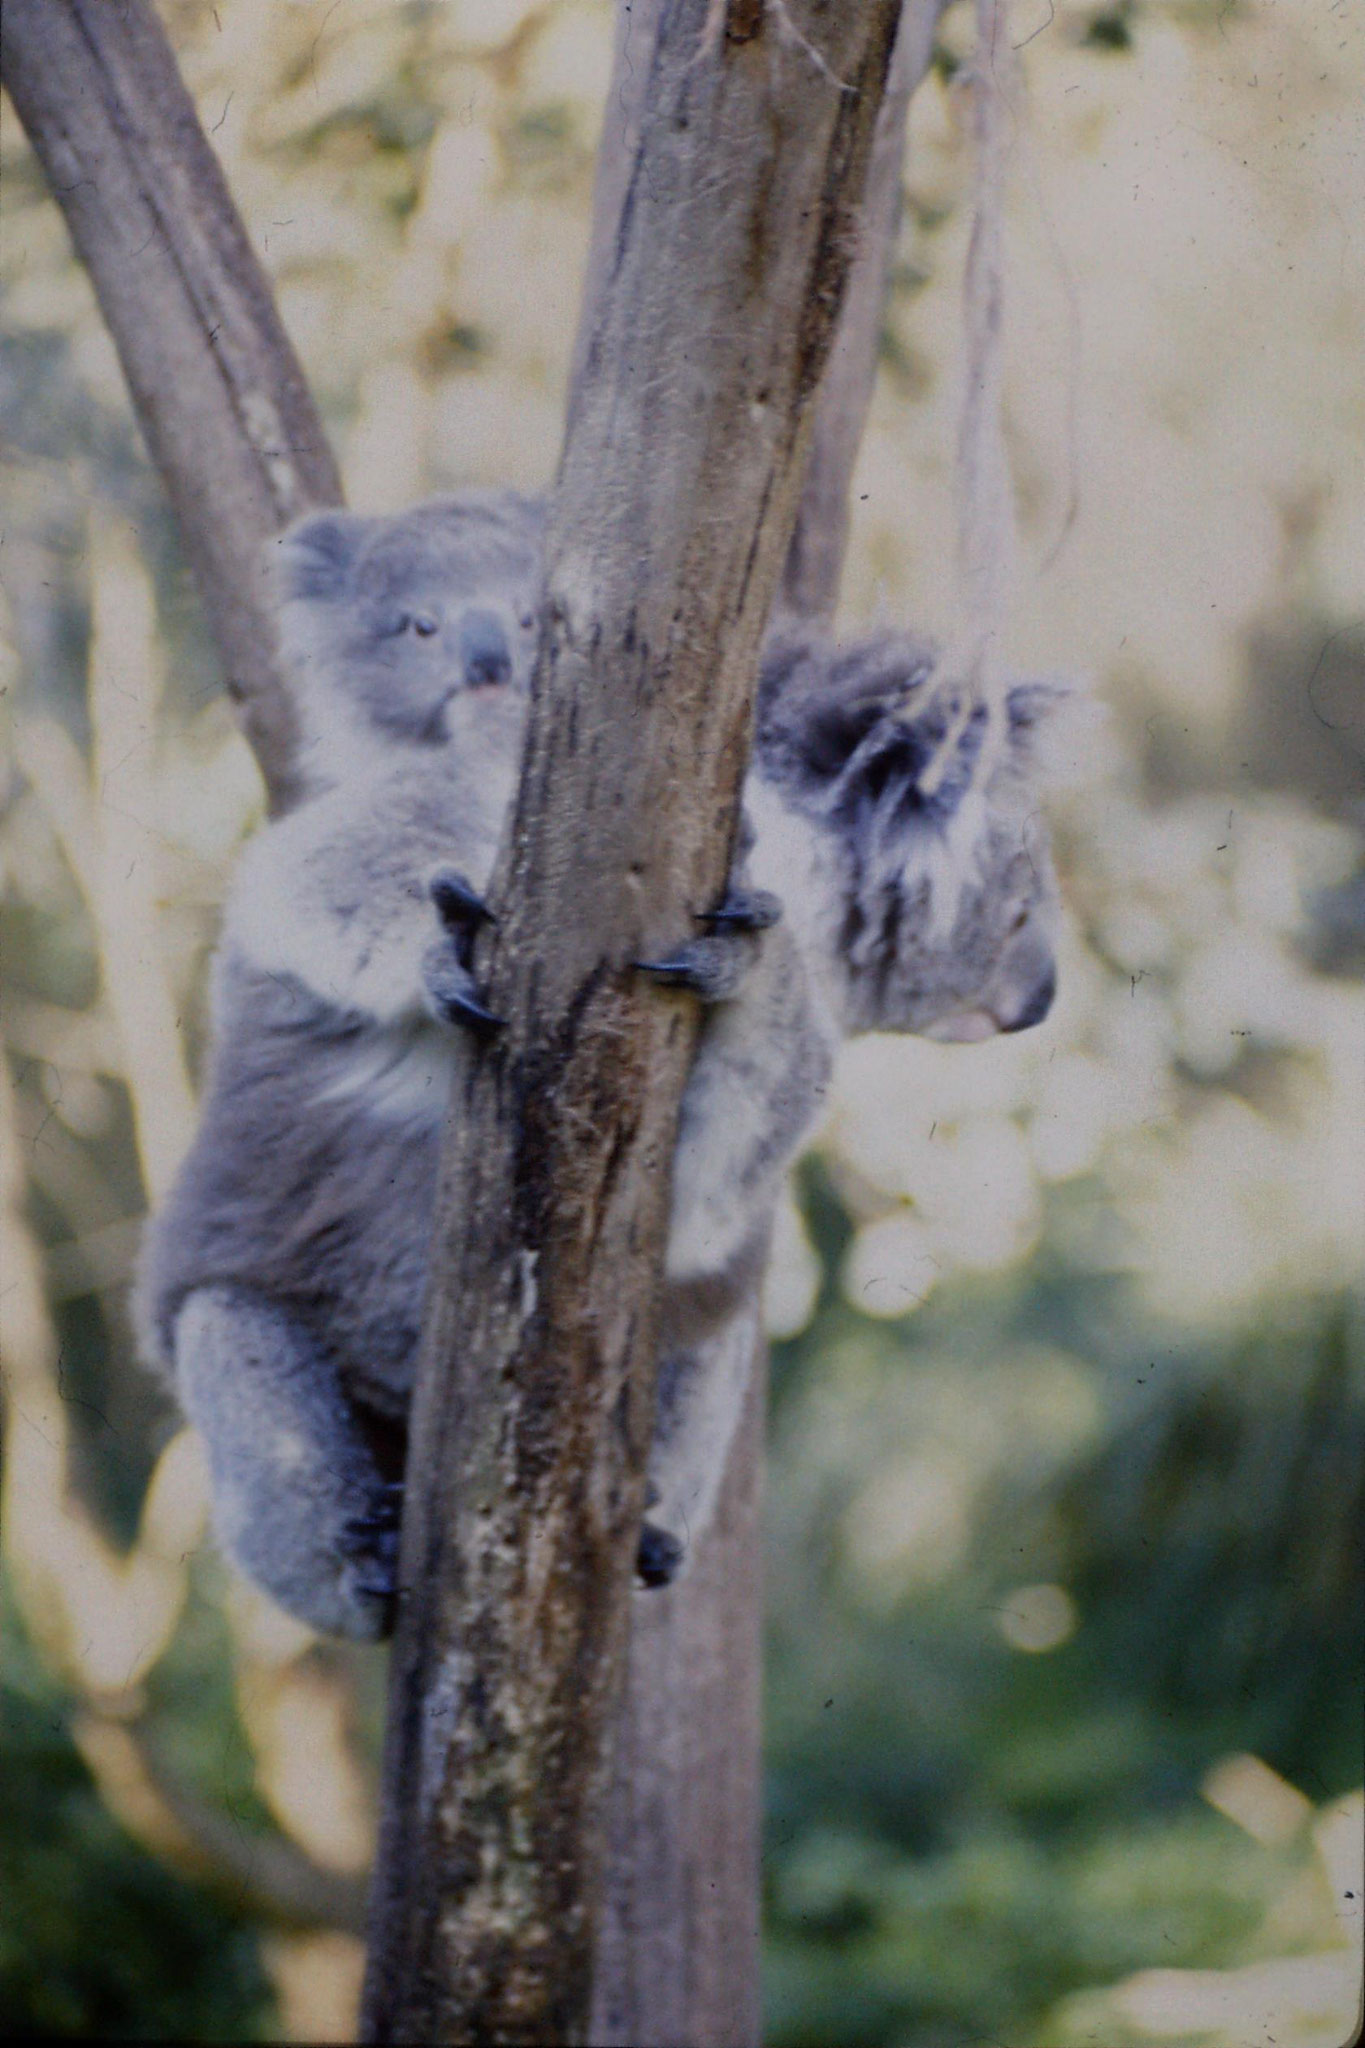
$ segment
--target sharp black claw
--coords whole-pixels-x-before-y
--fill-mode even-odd
[[[375,1504],[358,1514],[349,1517],[342,1523],[339,1545],[343,1553],[366,1566],[388,1569],[396,1563],[400,1537],[403,1487],[401,1482],[386,1482],[379,1489]]]
[[[676,1577],[684,1558],[684,1547],[678,1539],[656,1525],[647,1522],[642,1525],[636,1561],[636,1574],[644,1586],[652,1589],[667,1586]]]
[[[387,1504],[370,1512],[350,1518],[343,1524],[346,1537],[362,1543],[368,1538],[381,1533],[393,1531],[397,1527],[398,1517],[396,1509]]]
[[[694,962],[685,956],[657,961],[638,959],[631,963],[636,969],[648,973],[662,982],[673,985],[690,985],[695,978],[696,971]]]
[[[445,999],[444,1008],[448,1021],[464,1024],[479,1036],[490,1037],[505,1028],[505,1019],[491,1012],[471,997],[453,996]]]
[[[464,876],[452,871],[434,876],[429,886],[430,896],[447,928],[461,931],[482,923],[498,923],[496,915]]]
[[[733,890],[713,909],[701,913],[701,921],[711,926],[721,926],[740,931],[759,932],[772,928],[783,917],[781,900],[770,891],[756,890]]]
[[[397,1592],[396,1578],[388,1577],[381,1578],[365,1575],[353,1574],[351,1582],[353,1589],[358,1592],[386,1599],[393,1599]]]

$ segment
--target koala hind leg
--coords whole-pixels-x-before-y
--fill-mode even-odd
[[[757,1337],[757,1310],[740,1309],[722,1327],[682,1348],[665,1340],[661,1359],[646,1511],[636,1567],[637,1577],[648,1587],[668,1585],[686,1569],[693,1544],[710,1523],[742,1412],[755,1356]]]
[[[372,1641],[389,1632],[395,1595],[399,1493],[385,1482],[331,1361],[310,1332],[275,1303],[244,1287],[217,1285],[194,1290],[181,1306],[174,1329],[175,1370],[182,1406],[204,1438],[211,1466],[217,1538],[232,1560],[286,1609],[322,1632]]]

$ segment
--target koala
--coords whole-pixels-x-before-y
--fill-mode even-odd
[[[472,944],[519,771],[541,599],[543,510],[513,494],[468,494],[381,519],[330,511],[305,518],[279,542],[280,647],[297,689],[309,798],[247,845],[230,890],[211,983],[212,1052],[201,1125],[172,1193],[147,1230],[134,1301],[141,1342],[207,1443],[220,1544],[277,1601],[320,1631],[373,1640],[392,1626],[406,1428],[435,1203],[438,1152],[454,1074],[496,1023],[471,972]],[[742,1403],[749,1356],[740,1311],[762,1269],[782,1178],[817,1116],[839,1042],[853,1032],[893,1030],[972,1040],[1037,1023],[1053,1000],[1056,886],[1028,786],[1033,739],[1051,692],[1019,684],[1001,702],[966,707],[933,681],[934,650],[910,635],[886,632],[843,649],[790,629],[773,635],[764,657],[737,862],[726,891],[663,958],[635,963],[643,974],[692,990],[704,1011],[681,1107],[665,1262],[657,1421],[636,1577],[652,1586],[674,1578],[711,1510]]]

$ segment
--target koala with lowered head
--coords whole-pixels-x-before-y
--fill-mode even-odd
[[[248,845],[231,888],[213,980],[213,1057],[200,1132],[145,1246],[137,1296],[142,1340],[207,1442],[219,1537],[231,1557],[288,1609],[323,1631],[376,1638],[392,1621],[403,1452],[445,1110],[472,1033],[494,1028],[470,974],[471,943],[519,770],[542,590],[542,511],[512,494],[467,494],[384,519],[329,512],[306,517],[280,543],[281,646],[297,692],[311,797]],[[693,989],[707,1007],[681,1111],[667,1248],[657,1427],[637,1570],[646,1585],[668,1581],[710,1512],[742,1400],[747,1347],[723,1340],[762,1265],[781,1179],[815,1117],[840,1038],[876,1028],[970,1039],[1023,1028],[1045,1015],[1053,995],[1054,884],[1026,783],[1032,735],[1050,692],[1029,684],[959,716],[950,694],[930,688],[931,651],[910,637],[886,632],[839,651],[808,637],[774,638],[765,654],[739,864],[721,903],[696,906],[697,932],[642,970]]]

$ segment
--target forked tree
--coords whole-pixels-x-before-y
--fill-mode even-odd
[[[372,2039],[742,2043],[757,2038],[758,1486],[762,1373],[755,1314],[753,1391],[715,1523],[679,1587],[634,1598],[630,1589],[649,1437],[667,1169],[697,1019],[687,996],[664,997],[622,967],[684,929],[686,905],[718,896],[731,861],[761,639],[776,603],[809,620],[832,612],[843,554],[848,484],[869,395],[896,216],[906,104],[927,65],[942,0],[623,0],[563,449],[551,501],[545,604],[523,778],[491,893],[500,917],[479,966],[508,1028],[481,1054],[448,1150],[411,1438],[364,2031]],[[94,283],[275,813],[303,798],[260,555],[265,541],[298,512],[340,499],[337,471],[273,299],[148,0],[6,0],[3,76]],[[533,1249],[536,1289],[508,1284]]]

